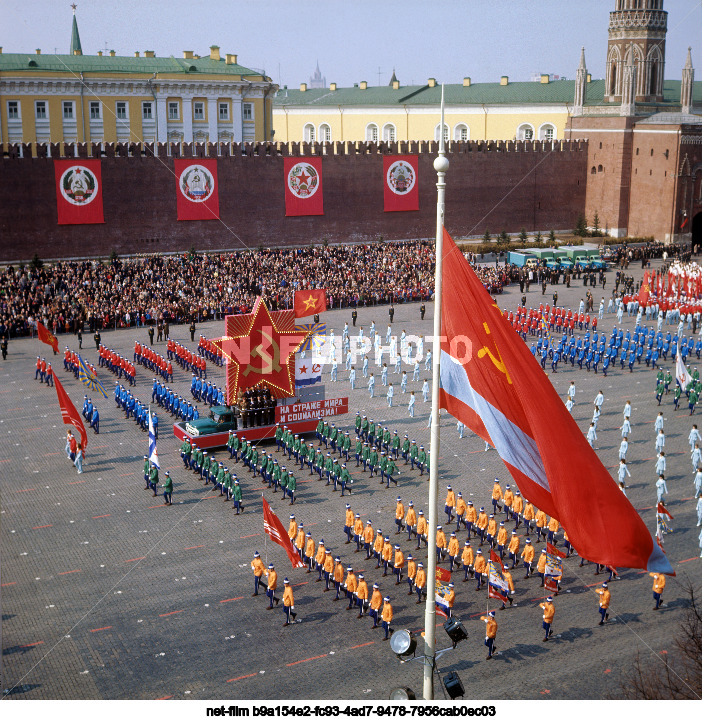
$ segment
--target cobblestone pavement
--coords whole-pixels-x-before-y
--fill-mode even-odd
[[[54,391],[34,380],[35,354],[51,355],[50,348],[30,339],[13,341],[0,371],[0,426],[3,686],[13,699],[229,698],[252,699],[386,699],[394,686],[409,686],[421,694],[421,663],[400,663],[367,618],[359,620],[302,570],[292,570],[282,550],[265,539],[262,524],[260,480],[241,472],[246,511],[239,517],[192,474],[184,472],[167,417],[160,413],[159,456],[174,478],[174,506],[167,507],[143,489],[142,458],[147,449],[147,436],[117,410],[111,398],[97,400],[101,421],[100,435],[91,434],[82,479],[64,456],[65,431]],[[700,564],[687,436],[692,422],[686,411],[673,412],[672,394],[664,399],[667,437],[669,503],[675,531],[666,538],[666,549],[678,575],[668,581],[662,611],[652,611],[651,579],[638,570],[627,570],[612,585],[612,621],[601,628],[593,586],[603,580],[590,565],[580,568],[576,557],[566,560],[562,593],[557,597],[553,641],[542,644],[539,580],[515,572],[515,606],[497,614],[499,656],[486,663],[481,615],[488,599],[457,572],[456,614],[464,620],[470,638],[439,660],[439,671],[458,670],[469,698],[599,698],[618,694],[621,677],[638,653],[655,667],[661,654],[671,651],[684,600],[681,583],[688,577],[700,583]],[[627,397],[633,405],[629,497],[651,529],[655,525],[654,374],[644,367],[597,376],[575,367],[548,376],[563,397],[572,378],[578,387],[574,417],[585,432],[599,388],[606,398],[598,429],[598,455],[614,474],[620,437],[621,410]],[[344,502],[321,482],[302,473],[294,513],[319,538],[391,596],[395,612],[394,628],[422,629],[424,608],[343,541]],[[484,442],[469,432],[461,441],[451,416],[442,418],[440,508],[447,482],[479,505],[488,505],[494,477],[509,478],[495,451],[484,452]],[[360,372],[357,389],[351,393],[342,364],[337,384],[327,382],[327,397],[350,395],[349,414],[337,420],[351,430],[357,409],[428,445],[429,404],[421,401],[421,381],[408,384],[418,395],[417,416],[410,420],[397,375],[389,374],[397,389],[393,408],[388,408],[377,368],[376,398],[370,399]],[[354,510],[386,532],[394,531],[395,496],[427,509],[427,479],[401,465],[400,488],[387,489],[352,466],[355,488],[350,500]],[[265,597],[254,598],[250,561],[255,550],[293,582],[299,623],[283,629],[283,607],[267,612]],[[431,306],[422,322],[417,304],[396,307],[393,332],[432,333]],[[134,340],[147,341],[144,328],[103,333],[103,343],[131,357]],[[61,355],[52,357],[59,377],[80,411],[85,387],[63,370]],[[373,321],[384,336],[389,312],[385,306],[359,310],[358,327]],[[586,290],[579,284],[557,287],[560,305],[576,306]],[[149,399],[152,375],[138,367],[136,393],[142,401]],[[268,490],[265,496],[286,526],[291,507]],[[324,318],[339,334],[351,311],[329,311]],[[517,286],[497,298],[500,307],[516,308],[521,296]],[[187,395],[190,377],[176,365],[174,386]],[[223,332],[223,322],[199,325],[198,330],[213,338]],[[186,326],[175,326],[171,337],[192,348]],[[96,351],[86,336],[83,355],[96,364]],[[609,334],[616,317],[609,313],[599,327]],[[98,375],[110,390],[115,379],[101,368]],[[77,349],[76,337],[61,337],[59,343]],[[531,290],[528,303],[537,306],[542,292]],[[437,647],[448,645],[448,637],[438,628]],[[398,535],[405,554],[415,545]],[[223,384],[223,370],[207,368]],[[625,317],[623,327],[633,327],[633,318]],[[615,281],[608,272],[608,293]],[[165,342],[154,345],[165,355]]]

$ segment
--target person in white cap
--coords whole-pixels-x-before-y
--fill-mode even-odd
[[[165,482],[161,486],[164,490],[164,505],[172,506],[172,497],[173,485],[172,480],[168,471],[165,471]]]
[[[294,610],[294,598],[292,588],[287,577],[284,580],[284,593],[283,598],[284,608],[286,616],[286,620],[283,626],[288,626],[291,622],[290,620],[292,616],[292,621],[294,624],[297,615]]]
[[[274,601],[277,607],[280,600],[279,598],[275,596],[275,591],[277,587],[277,573],[274,569],[274,564],[271,563],[265,572],[267,577],[267,587],[266,594],[270,602],[266,610],[272,610]]]
[[[486,635],[484,644],[488,649],[488,655],[486,660],[490,660],[496,652],[496,648],[495,643],[498,625],[495,619],[495,611],[491,611],[485,616],[481,616],[480,619],[486,623]]]
[[[553,632],[551,627],[555,613],[555,608],[553,604],[553,596],[548,596],[545,602],[539,604],[543,611],[543,622],[542,626],[545,633],[544,642],[548,641]]]
[[[611,593],[608,589],[608,583],[605,581],[600,589],[596,589],[596,592],[599,596],[599,611],[601,618],[599,625],[604,625],[608,618],[609,617],[608,610],[611,599]]]

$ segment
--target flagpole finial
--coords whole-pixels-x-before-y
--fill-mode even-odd
[[[445,154],[445,142],[444,131],[445,127],[444,90],[444,86],[442,83],[441,98],[441,117],[439,129],[439,146],[438,155],[433,164],[434,168],[437,173],[446,173],[449,166],[449,162]]]

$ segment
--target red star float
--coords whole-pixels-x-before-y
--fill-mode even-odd
[[[221,349],[226,362],[226,400],[229,405],[235,404],[240,391],[259,386],[266,386],[275,398],[295,397],[295,354],[311,333],[294,329],[295,311],[270,311],[262,299],[258,297],[252,313],[244,315],[231,315],[225,317],[225,336],[212,341],[214,345]]]

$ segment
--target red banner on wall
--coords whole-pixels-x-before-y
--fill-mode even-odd
[[[101,165],[99,160],[91,159],[65,159],[54,161],[56,187],[58,224],[91,224],[104,223],[101,172]]]
[[[294,421],[313,420],[323,417],[330,416],[339,415],[348,413],[348,397],[343,398],[336,398],[295,404],[284,406],[280,405],[276,407],[276,421],[282,424],[286,424]]]
[[[401,156],[384,156],[383,161],[384,183],[384,212],[407,211],[419,211],[418,156],[404,155]]]
[[[286,216],[296,216],[323,215],[322,164],[322,158],[313,158],[285,157],[284,162],[284,172]]]
[[[177,220],[208,220],[219,219],[218,183],[217,178],[217,159],[191,159],[174,159],[174,167],[177,189]]]

